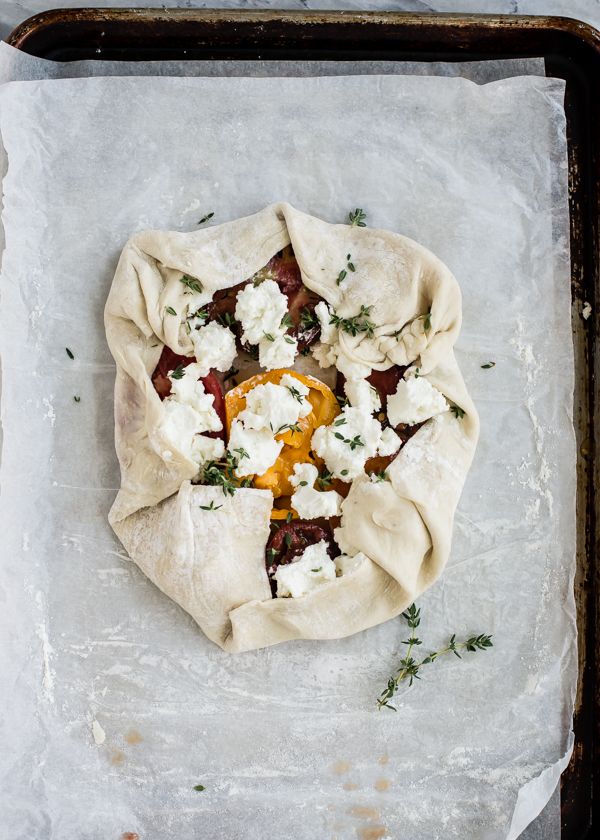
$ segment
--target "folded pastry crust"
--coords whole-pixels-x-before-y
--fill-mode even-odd
[[[109,515],[109,522],[131,557],[151,580],[190,614],[210,639],[229,652],[242,652],[293,639],[342,638],[395,617],[440,576],[449,555],[454,513],[478,438],[478,418],[452,351],[462,322],[459,285],[445,265],[425,248],[401,235],[382,230],[329,224],[280,202],[248,217],[191,233],[148,231],[133,235],[122,252],[105,309],[106,336],[117,366],[115,393],[116,448],[121,468],[121,487]],[[364,553],[365,558],[342,576],[299,598],[272,598],[264,561],[272,499],[269,491],[245,488],[226,498],[218,487],[190,484],[199,468],[180,453],[169,453],[169,461],[161,457],[168,447],[162,436],[164,406],[150,379],[166,343],[177,354],[193,356],[192,341],[166,307],[181,311],[185,303],[182,273],[197,278],[208,293],[227,288],[248,279],[290,242],[301,270],[303,283],[327,301],[343,317],[352,317],[364,303],[371,306],[370,318],[377,326],[372,337],[341,332],[339,352],[345,360],[383,371],[395,364],[417,364],[419,373],[465,413],[459,419],[449,410],[428,421],[404,446],[387,470],[388,481],[373,483],[366,474],[355,480],[342,507],[342,523],[334,535],[344,554]],[[348,291],[335,284],[348,253],[361,268]],[[429,312],[430,328],[423,330],[423,312]],[[213,502],[223,507],[205,510]]]

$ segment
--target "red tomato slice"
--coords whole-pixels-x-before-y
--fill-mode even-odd
[[[171,381],[167,374],[179,366],[186,367],[197,360],[193,357],[184,357],[173,352],[169,347],[165,346],[156,368],[151,377],[154,386],[162,401],[171,393]],[[215,371],[211,370],[207,376],[201,379],[206,392],[213,395],[213,406],[222,423],[222,431],[205,433],[211,437],[225,439],[225,405],[222,384]]]

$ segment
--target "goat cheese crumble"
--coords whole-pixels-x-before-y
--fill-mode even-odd
[[[401,439],[391,427],[387,427],[382,431],[379,444],[377,450],[377,454],[380,456],[388,456],[393,454],[400,449]]]
[[[252,344],[258,344],[266,334],[276,335],[281,333],[281,322],[288,310],[288,303],[287,298],[280,290],[276,282],[271,279],[267,279],[255,286],[251,283],[247,284],[237,295],[236,301],[235,316],[242,326],[242,341]]]
[[[280,368],[288,368],[293,366],[295,357],[297,352],[297,342],[298,341],[280,330],[275,333],[269,333],[270,338],[264,337],[258,342],[259,356],[259,365],[267,370],[272,370]]]
[[[395,394],[389,396],[387,402],[387,414],[391,425],[396,426],[402,424],[414,425],[420,423],[449,409],[449,404],[441,392],[433,386],[424,377],[411,377],[399,382]]]
[[[366,379],[347,379],[344,385],[344,389],[346,396],[353,407],[361,408],[372,413],[381,409],[381,400],[377,391]]]
[[[335,579],[336,575],[336,566],[329,556],[326,541],[322,540],[320,542],[308,546],[301,555],[290,563],[278,566],[274,576],[277,583],[277,597],[300,597]]]
[[[228,450],[233,454],[237,461],[235,473],[240,478],[251,475],[263,475],[275,462],[283,446],[283,442],[275,440],[273,433],[268,429],[248,429],[240,419],[236,418],[232,423],[229,437]]]
[[[207,376],[211,368],[223,372],[230,369],[237,354],[235,336],[229,328],[222,326],[215,321],[211,322],[192,332],[191,337],[194,347],[194,353],[201,370],[201,376]]]
[[[309,388],[299,380],[288,374],[284,374],[281,378],[279,385],[269,382],[255,386],[246,396],[246,408],[237,416],[248,429],[267,429],[276,434],[281,430],[297,423],[298,419],[308,416],[312,409],[312,405],[308,399]]]
[[[312,437],[311,447],[325,462],[327,467],[334,476],[345,481],[351,481],[364,471],[365,461],[376,454],[380,441],[382,432],[380,423],[372,417],[370,412],[361,408],[346,406],[331,425],[318,427]]]
[[[322,517],[328,518],[340,515],[340,507],[343,500],[341,495],[334,490],[324,491],[318,491],[313,487],[319,475],[317,467],[310,463],[295,463],[294,468],[294,474],[290,478],[290,482],[295,489],[291,499],[291,505],[301,519],[312,519]]]

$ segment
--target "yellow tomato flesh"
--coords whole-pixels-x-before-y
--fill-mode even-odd
[[[279,384],[282,376],[288,374],[298,380],[310,389],[307,397],[312,407],[310,414],[298,420],[299,431],[288,430],[276,436],[284,445],[276,461],[271,468],[261,475],[253,477],[253,487],[272,490],[275,499],[293,495],[294,489],[289,480],[293,474],[295,463],[312,462],[320,469],[322,461],[310,451],[312,435],[318,426],[330,424],[340,412],[337,400],[332,391],[323,383],[313,378],[288,369],[278,369],[257,375],[245,381],[228,392],[225,396],[226,422],[228,436],[233,419],[246,407],[246,394],[258,385],[268,383]],[[273,519],[285,519],[290,509],[286,507],[274,507],[272,515]]]

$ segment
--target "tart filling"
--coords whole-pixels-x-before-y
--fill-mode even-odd
[[[375,483],[387,480],[386,470],[401,448],[426,420],[450,408],[444,396],[413,368],[390,363],[385,370],[374,370],[363,362],[354,362],[340,349],[344,336],[373,335],[377,327],[368,304],[361,304],[356,315],[342,317],[314,292],[305,287],[292,249],[289,245],[250,279],[212,296],[202,290],[199,281],[185,274],[181,279],[190,296],[180,327],[191,339],[194,356],[179,356],[165,345],[151,380],[165,407],[162,457],[168,462],[176,451],[198,467],[193,484],[218,485],[227,497],[243,486],[272,492],[271,531],[266,547],[265,561],[274,597],[298,598],[356,569],[362,556],[343,555],[335,539],[335,530],[343,520],[343,502],[355,480],[368,474]],[[422,332],[427,324],[418,318]],[[331,387],[319,377],[328,377]]]

